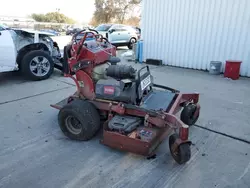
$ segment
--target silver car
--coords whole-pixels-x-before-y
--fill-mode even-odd
[[[120,24],[102,24],[95,28],[96,32],[97,31],[105,37],[115,46],[126,46],[130,49],[134,48],[133,47],[133,44],[137,42],[138,38],[137,32],[136,31],[133,27]]]

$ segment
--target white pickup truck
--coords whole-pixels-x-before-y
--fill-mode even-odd
[[[49,78],[53,71],[55,67],[60,69],[58,64],[62,60],[60,50],[56,42],[54,42],[51,37],[51,34],[44,32],[35,31],[19,29],[12,29],[0,24],[0,72],[16,71],[20,70],[22,74],[26,77],[31,80],[43,80]]]

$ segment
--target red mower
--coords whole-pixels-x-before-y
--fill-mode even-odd
[[[119,64],[120,60],[116,56],[116,48],[110,44],[108,40],[100,35],[94,30],[89,31],[83,30],[75,35],[72,39],[72,43],[64,48],[64,66],[63,70],[66,77],[70,77],[75,81],[77,88],[77,92],[58,103],[50,106],[60,110],[58,117],[59,124],[62,131],[65,135],[71,139],[85,141],[90,140],[99,130],[103,121],[103,136],[100,143],[110,147],[150,157],[155,156],[155,151],[159,144],[170,134],[172,134],[169,138],[169,145],[170,151],[175,161],[180,164],[187,162],[191,156],[191,152],[190,147],[191,143],[188,139],[189,135],[189,126],[194,125],[199,116],[200,106],[198,103],[199,98],[199,94],[195,93],[184,94],[174,89],[164,86],[153,84],[153,79],[148,66],[146,66],[137,71],[133,67]],[[180,119],[175,115],[182,110]]]

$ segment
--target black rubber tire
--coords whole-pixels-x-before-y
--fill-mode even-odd
[[[24,76],[31,80],[36,81],[44,80],[49,78],[53,72],[54,70],[54,62],[51,56],[47,52],[40,50],[33,50],[35,51],[31,51],[25,54],[22,60],[21,65],[21,71]],[[44,57],[49,61],[50,67],[50,68],[47,74],[43,76],[38,76],[34,75],[30,69],[30,63],[32,59],[36,57],[36,56],[40,56]]]
[[[191,157],[191,152],[190,145],[189,143],[185,143],[180,145],[179,146],[176,153],[175,154],[172,150],[172,146],[175,142],[177,138],[179,138],[178,134],[174,134],[169,137],[169,147],[171,154],[175,161],[179,164],[183,164],[189,161]]]
[[[131,38],[127,47],[131,50],[133,49],[133,44],[137,42],[135,38]],[[132,42],[133,39],[135,42]]]
[[[180,117],[181,121],[186,124],[190,126],[194,125],[197,121],[199,117],[199,113],[197,117],[194,117],[194,114],[196,110],[197,106],[194,104],[190,104],[186,106],[185,106],[182,111]]]
[[[97,110],[93,104],[87,101],[81,100],[74,100],[59,111],[58,118],[59,125],[61,129],[65,136],[66,136],[73,140],[87,141],[94,137],[94,136],[100,128],[100,116]],[[67,127],[66,123],[66,119],[70,116],[72,116],[77,119],[80,123],[81,130],[80,133],[76,134],[72,133]]]

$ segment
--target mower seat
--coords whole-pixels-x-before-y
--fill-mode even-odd
[[[115,65],[121,61],[120,58],[112,56],[111,56],[108,61],[109,63],[110,61],[111,65]]]

